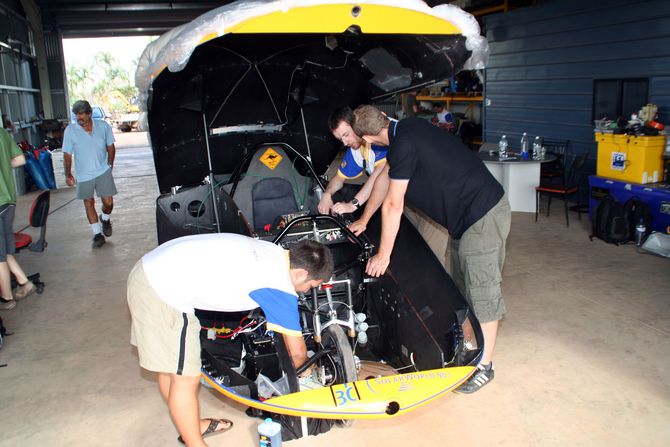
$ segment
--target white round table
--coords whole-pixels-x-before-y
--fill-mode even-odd
[[[524,159],[517,153],[508,153],[508,157],[504,160],[500,160],[496,152],[491,153],[485,152],[478,152],[478,156],[496,179],[503,187],[508,197],[510,205],[512,211],[529,212],[535,213],[536,207],[536,198],[535,189],[540,183],[540,169],[542,163],[552,162],[556,160],[556,156],[552,154],[547,154],[542,160]]]

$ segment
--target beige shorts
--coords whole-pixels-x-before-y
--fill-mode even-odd
[[[500,320],[506,311],[501,289],[502,273],[505,257],[505,244],[510,230],[511,220],[511,213],[506,194],[490,211],[466,230],[460,240],[451,239],[451,266],[452,276],[457,286],[473,307],[476,317],[483,323]]]
[[[140,366],[150,371],[176,374],[186,376],[199,376],[201,367],[200,346],[200,322],[194,314],[183,313],[166,304],[156,293],[151,286],[144,272],[141,261],[138,261],[129,275],[127,287],[127,298],[132,319],[131,330],[131,344],[135,345],[138,350]]]

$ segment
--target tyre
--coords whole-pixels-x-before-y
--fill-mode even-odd
[[[352,349],[349,340],[341,326],[334,325],[326,328],[322,333],[322,338],[321,345],[324,350],[332,350],[331,354],[327,355],[319,362],[319,366],[323,366],[326,372],[326,376],[330,378],[328,385],[338,384],[356,381],[358,377]],[[353,420],[337,420],[336,424],[342,427],[349,427],[353,424]]]
[[[319,362],[320,366],[324,366],[327,374],[331,376],[329,385],[357,381],[357,372],[352,349],[347,336],[341,326],[333,325],[325,329],[322,333],[322,338],[321,345],[324,350],[330,350],[333,352],[326,356]]]

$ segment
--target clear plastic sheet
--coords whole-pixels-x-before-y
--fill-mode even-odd
[[[218,8],[204,14],[191,22],[178,27],[166,33],[146,47],[139,61],[135,81],[139,91],[140,115],[140,128],[146,130],[146,106],[150,87],[154,77],[165,67],[172,72],[181,71],[187,63],[193,51],[206,36],[222,36],[233,26],[251,18],[279,11],[285,12],[294,7],[314,6],[316,2],[312,0],[242,0]],[[480,33],[479,25],[474,17],[454,5],[441,5],[431,8],[421,0],[360,0],[354,3],[361,6],[371,4],[392,6],[422,12],[450,22],[461,29],[461,34],[466,37],[466,47],[473,53],[465,65],[466,69],[483,69],[488,59],[488,43]],[[318,4],[355,4],[340,0],[319,0]]]

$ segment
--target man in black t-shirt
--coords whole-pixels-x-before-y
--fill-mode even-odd
[[[369,143],[388,146],[387,163],[377,179],[365,210],[360,219],[349,227],[356,234],[363,232],[369,220],[378,208],[382,206],[382,232],[378,252],[368,262],[366,272],[372,276],[380,276],[386,272],[399,227],[405,199],[448,230],[451,237],[451,263],[452,275],[458,287],[471,304],[482,326],[485,341],[484,354],[477,371],[458,391],[468,393],[475,392],[494,377],[492,358],[499,321],[506,311],[501,291],[501,274],[504,262],[506,239],[509,233],[511,217],[510,208],[503,189],[480,160],[461,141],[424,120],[413,118],[391,122],[381,111],[371,106],[360,106],[355,111],[354,131]]]

